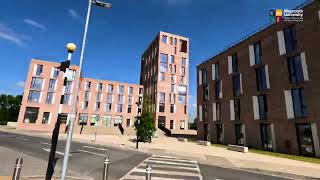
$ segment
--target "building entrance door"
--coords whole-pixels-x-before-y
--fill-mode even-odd
[[[204,135],[203,140],[205,141],[209,141],[210,139],[209,126],[208,124],[204,124],[204,128],[203,126],[204,130]]]
[[[296,125],[297,131],[297,135],[299,147],[300,154],[306,156],[315,156],[314,151],[314,147],[312,135],[311,125],[309,124],[298,124]]]
[[[158,116],[158,127],[161,128],[165,128],[166,126],[166,117],[164,116]]]
[[[218,144],[222,144],[223,142],[223,131],[222,124],[217,124],[216,126],[217,132],[216,130],[217,134],[217,142]]]

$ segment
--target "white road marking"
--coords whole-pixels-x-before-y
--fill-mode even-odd
[[[24,140],[25,141],[30,139],[20,138],[22,137],[16,137],[16,139]]]
[[[85,150],[78,149],[78,151],[79,151],[87,153],[96,155],[106,157],[106,154],[97,153],[89,151],[85,151]]]
[[[165,160],[179,162],[183,162],[181,163],[185,162],[196,163],[196,161],[189,160],[177,159],[165,158],[153,157],[149,159],[156,160]]]
[[[152,155],[152,157],[166,158],[174,159],[178,159],[176,157],[168,156],[162,156],[156,155]]]
[[[171,168],[172,167],[174,169],[178,169],[191,170],[200,172],[198,167],[189,167],[175,166],[166,165],[167,168]],[[154,168],[159,167],[164,167],[164,165],[162,165],[152,164],[152,167],[156,167]],[[140,165],[146,166],[149,165],[148,163],[144,163]]]
[[[56,154],[58,154],[64,156],[64,153],[57,151],[56,150]],[[42,150],[49,152],[50,152],[50,149],[42,148]],[[69,156],[72,156],[72,154],[69,154]]]
[[[81,146],[83,147],[92,149],[101,150],[108,151],[108,149],[95,147],[89,146]]]
[[[42,142],[40,142],[40,144],[51,145],[50,143]]]
[[[152,173],[166,175],[172,175],[187,176],[199,177],[199,179],[201,175],[188,172],[184,172],[170,171],[160,170],[152,169]],[[144,169],[136,169],[135,172],[139,172],[144,173],[147,171]]]
[[[156,163],[163,164],[174,165],[189,166],[190,167],[191,166],[195,166],[195,164],[184,163],[180,162],[170,162],[158,160],[154,160],[148,159],[146,163],[150,162],[151,163]]]

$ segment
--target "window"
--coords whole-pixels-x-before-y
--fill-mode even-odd
[[[42,124],[49,124],[50,112],[45,112],[43,113]]]
[[[39,103],[40,97],[40,92],[38,91],[31,90],[29,91],[28,102],[34,102]]]
[[[207,76],[207,70],[206,69],[202,69],[202,84],[206,84],[208,82],[207,79],[208,81]]]
[[[266,119],[267,117],[268,108],[267,107],[267,100],[265,95],[261,95],[259,96],[258,97],[259,111],[259,115],[260,119]]]
[[[25,113],[24,116],[24,122],[27,123],[35,123],[38,117],[39,109],[39,108],[30,107],[26,107]]]
[[[237,54],[233,54],[232,57],[232,71],[233,73],[237,73],[238,71],[238,61]]]
[[[174,38],[174,45],[177,45],[177,38]]]
[[[187,64],[187,59],[183,57],[182,56],[181,66],[186,66]]]
[[[183,130],[187,127],[185,127],[185,122],[186,121],[182,120],[180,122],[180,129]]]
[[[88,108],[89,102],[88,101],[84,101],[83,104],[83,110],[86,110]]]
[[[143,94],[143,88],[139,88],[139,94]]]
[[[91,86],[91,82],[87,82],[89,81],[85,82],[85,89],[86,91],[90,91]]]
[[[111,103],[107,103],[106,106],[106,112],[111,112],[112,103],[111,105]]]
[[[184,105],[184,114],[187,114],[187,105]]]
[[[175,102],[176,95],[174,94],[170,94],[170,103],[174,104]]]
[[[262,55],[261,42],[258,42],[253,45],[254,49],[255,64],[261,64],[262,62]]]
[[[113,93],[113,85],[112,84],[108,84],[107,89],[108,94],[109,93]]]
[[[160,81],[165,81],[165,73],[160,73]]]
[[[128,94],[131,95],[133,94],[133,87],[129,87],[128,90]]]
[[[72,91],[72,81],[67,81],[66,84],[65,88],[65,92],[66,94],[70,94]]]
[[[267,88],[267,78],[266,74],[265,67],[259,67],[261,68],[257,68],[256,71],[257,90],[260,91],[262,91],[267,90],[268,86]]]
[[[187,45],[187,41],[183,40],[180,40],[180,52],[182,52],[187,53],[187,49],[188,49]]]
[[[62,95],[63,98],[62,99],[62,104],[68,105],[70,100],[70,95],[68,94]]]
[[[168,55],[166,54],[161,53],[160,56],[160,72],[167,72],[167,65],[168,59]]]
[[[36,70],[35,75],[41,75],[43,71],[43,65],[41,65],[37,64],[36,66]]]
[[[53,92],[48,92],[47,94],[46,103],[49,104],[53,104],[53,100],[54,94]]]
[[[291,27],[284,29],[284,35],[286,50],[287,53],[289,53],[296,49],[297,47],[297,43],[296,32],[294,26],[291,26]]]
[[[163,103],[159,103],[159,112],[165,112],[165,104]]]
[[[167,44],[167,39],[168,37],[164,35],[162,35],[162,42]]]
[[[186,95],[178,95],[178,102],[182,104],[185,104],[186,102]]]
[[[87,101],[89,101],[90,96],[90,92],[86,91],[88,92],[85,92],[84,100]]]
[[[222,95],[221,87],[221,83],[222,81],[221,80],[217,80],[216,82],[215,80],[215,98],[218,98],[216,99],[221,98],[222,98],[221,93]]]
[[[170,129],[174,129],[174,120],[170,120]]]
[[[129,119],[127,119],[126,123],[126,127],[130,127],[131,125],[131,120]]]
[[[235,127],[236,143],[236,145],[240,145],[243,146],[244,144],[244,132],[243,128],[244,129],[242,124],[236,124]]]
[[[97,97],[96,101],[99,102],[101,102],[102,98],[102,93],[97,93]]]
[[[118,104],[117,107],[117,112],[120,113],[122,112],[122,104]]]
[[[88,119],[88,114],[81,113],[80,112],[79,117],[78,125],[87,125]]]
[[[219,77],[220,74],[219,63],[216,63],[212,65],[212,80],[219,80],[220,76]]]
[[[93,126],[98,126],[98,123],[100,119],[99,115],[92,115],[90,125]]]
[[[111,94],[107,94],[107,103],[112,103],[113,95]]]
[[[176,84],[171,84],[171,92],[174,93],[175,93],[175,88],[176,90],[175,85]]]
[[[57,68],[53,68],[52,78],[53,76],[53,78],[57,78],[59,74],[59,69]]]
[[[304,97],[304,89],[300,88],[298,89],[292,89],[291,91],[292,95],[293,107],[294,113],[294,117],[298,118],[305,117],[308,115],[308,111],[306,103]]]
[[[177,75],[173,74],[171,76],[171,83],[175,83],[176,81],[176,76]]]
[[[209,99],[209,85],[203,85],[203,99],[204,101],[208,101]]]
[[[114,119],[115,123],[114,121],[114,126],[116,126],[120,124],[122,124],[122,116],[115,116]]]
[[[119,85],[118,88],[118,94],[124,94],[124,86]]]
[[[241,113],[240,104],[240,100],[239,99],[235,99],[234,102],[234,106],[235,120],[240,120],[240,111]]]
[[[240,96],[241,94],[241,75],[239,74],[235,75],[233,77],[233,92],[234,96]]]
[[[37,78],[38,77],[33,77],[31,83],[31,87],[32,89],[41,90],[42,88],[43,79]]]
[[[261,135],[262,147],[264,150],[271,151],[273,150],[272,133],[271,129],[271,125],[269,124],[261,124],[260,129]]]
[[[55,79],[50,79],[49,84],[48,92],[49,91],[55,91],[55,87],[56,81]]]
[[[96,102],[95,107],[95,111],[99,111],[100,109],[101,102],[100,104],[100,102]]]
[[[132,109],[132,105],[128,105],[127,109],[127,113],[131,113]]]
[[[111,115],[104,115],[104,124],[106,127],[110,127],[111,125],[112,118]]]
[[[170,57],[170,63],[173,64],[175,63],[175,57],[176,56],[172,55]]]
[[[298,124],[296,125],[297,131],[297,135],[298,139],[299,149],[301,155],[310,156],[314,156],[314,145],[313,141],[311,125],[309,124]]]
[[[159,94],[160,100],[160,102],[163,103],[165,102],[165,93],[161,93]]]
[[[173,39],[174,38],[170,37],[170,45],[173,45]]]
[[[174,105],[175,104],[171,104],[170,107],[170,113],[174,113],[174,108],[175,110]]]
[[[217,139],[217,143],[220,144],[224,143],[223,142],[223,125],[221,124],[216,124]]]
[[[99,92],[102,91],[103,88],[102,83],[98,83],[98,85],[97,89]]]
[[[131,105],[132,105],[133,101],[133,97],[132,96],[128,96],[128,104]]]
[[[185,76],[185,67],[181,66],[180,71],[182,72],[180,72],[182,76]]]
[[[123,95],[118,95],[118,104],[123,104]]]
[[[289,78],[291,83],[296,83],[303,82],[304,80],[303,71],[302,67],[301,56],[299,55],[293,57],[288,59]]]

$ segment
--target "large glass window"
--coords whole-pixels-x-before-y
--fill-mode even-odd
[[[170,104],[170,113],[174,113],[174,104]]]
[[[85,93],[84,100],[87,101],[89,101],[90,96],[90,92],[88,91],[86,92]]]
[[[216,102],[216,120],[221,120],[221,103],[220,102]]]
[[[86,83],[85,81],[85,89],[86,91],[90,91],[91,86],[91,82],[87,81]]]
[[[66,84],[65,88],[65,92],[66,94],[70,94],[72,91],[72,81],[67,81]]]
[[[220,78],[220,67],[219,63],[220,62],[214,64],[215,71],[214,69],[215,75],[215,79],[213,80],[219,80]]]
[[[106,127],[110,127],[111,126],[112,116],[110,115],[104,115],[104,124]]]
[[[129,87],[128,90],[128,94],[131,95],[133,94],[133,87]]]
[[[49,124],[50,112],[45,112],[43,113],[42,124]]]
[[[38,117],[39,112],[39,108],[31,107],[26,107],[26,108],[24,116],[24,122],[27,123],[35,123]]]
[[[187,41],[183,40],[178,41],[180,42],[180,52],[182,52],[187,53],[187,49],[188,49],[187,45]]]
[[[267,105],[267,100],[265,95],[259,95],[258,97],[259,113],[260,119],[266,119],[267,117],[268,108]]]
[[[123,95],[118,95],[118,104],[123,104]]]
[[[170,57],[170,63],[173,64],[175,63],[175,57],[176,56],[172,55]]]
[[[208,101],[209,99],[209,85],[205,84],[207,85],[203,85],[203,99],[204,101]]]
[[[108,94],[109,93],[113,93],[113,85],[112,84],[108,84],[107,89]]]
[[[174,120],[170,120],[170,129],[174,129]]]
[[[165,81],[165,73],[160,73],[160,81]]]
[[[43,71],[43,65],[41,65],[37,64],[36,67],[36,75],[41,75]]]
[[[258,42],[253,45],[254,47],[255,64],[261,64],[262,62],[262,53],[261,42]]]
[[[261,68],[257,68],[256,71],[257,90],[260,91],[268,90],[267,89],[267,83],[266,76],[265,67],[259,67]]]
[[[168,59],[168,55],[166,54],[161,53],[160,56],[160,72],[167,72],[167,67]]]
[[[223,125],[221,124],[216,124],[217,139],[217,143],[220,144],[224,143],[223,142]]]
[[[296,32],[294,26],[290,26],[292,27],[289,27],[285,29],[284,30],[284,35],[286,48],[286,52],[289,53],[296,49],[297,47],[297,43]]]
[[[102,83],[98,83],[98,85],[97,89],[99,92],[102,91],[103,88]]]
[[[162,42],[167,44],[167,41],[168,37],[164,35],[162,35]]]
[[[88,114],[86,114],[80,113],[79,115],[79,119],[78,124],[81,125],[87,125],[88,119]]]
[[[111,105],[111,103],[107,103],[106,106],[106,112],[111,112],[112,103]]]
[[[243,146],[244,144],[244,138],[243,125],[241,124],[236,124],[235,127],[236,143],[238,145],[239,145]]]
[[[54,79],[50,79],[49,84],[48,92],[49,91],[55,91],[56,80]]]
[[[182,56],[181,65],[182,66],[186,66],[187,64],[187,59],[183,57]]]
[[[97,97],[96,101],[99,102],[103,101],[102,100],[102,93],[97,93]]]
[[[53,71],[53,75],[52,76],[53,78],[57,78],[59,74],[59,69],[58,68],[54,68]]]
[[[31,91],[29,91],[28,102],[35,102],[39,103],[40,97],[40,91],[29,90]]]
[[[122,124],[122,116],[115,116],[114,119],[114,126],[116,126],[120,124]]]
[[[132,96],[128,96],[128,104],[131,105],[133,104],[133,97]]]
[[[120,85],[118,87],[118,94],[124,94],[124,86]]]
[[[47,105],[48,104],[53,104],[53,100],[54,94],[53,92],[48,92],[46,100]]]
[[[112,103],[113,95],[111,94],[107,94],[107,103]]]
[[[98,126],[98,123],[100,119],[100,116],[98,115],[92,115],[90,125],[93,126]]]
[[[299,55],[293,57],[288,59],[289,78],[291,83],[296,83],[303,82],[304,80],[302,65],[301,60],[301,56]]]
[[[273,149],[272,134],[271,129],[271,125],[267,124],[261,124],[261,133],[262,147],[265,151],[266,150],[272,151]]]
[[[240,74],[236,74],[238,75],[234,75],[233,78],[233,92],[234,96],[240,96],[241,94],[241,84],[240,80],[241,82]]]
[[[304,89],[300,88],[298,89],[293,89],[291,90],[293,103],[294,110],[294,114],[296,118],[305,117],[308,115],[308,110],[304,97]]]
[[[127,113],[131,113],[132,109],[132,105],[128,105],[127,109]]]
[[[234,102],[234,106],[235,116],[235,120],[240,120],[240,114],[241,110],[240,105],[240,99],[235,99]]]
[[[234,73],[238,73],[238,61],[237,54],[233,54],[232,57],[232,72]]]
[[[297,135],[299,146],[299,150],[301,155],[310,156],[314,156],[314,147],[312,135],[311,125],[309,124],[298,124],[296,125],[297,131]]]
[[[215,96],[217,99],[220,98],[221,90],[221,80],[217,80],[216,82],[215,80]]]
[[[65,94],[64,96],[63,94],[63,99],[62,104],[68,105],[70,101],[70,94]]]
[[[118,104],[117,107],[117,112],[120,113],[122,112],[122,109],[123,105],[122,104]]]
[[[31,83],[31,87],[30,88],[34,89],[41,90],[42,88],[43,79],[35,77],[33,77]]]
[[[206,69],[202,69],[202,83],[205,84],[209,81],[206,80],[208,80],[207,77],[207,70]]]
[[[84,101],[83,104],[83,110],[86,110],[88,108],[89,102],[88,101]]]

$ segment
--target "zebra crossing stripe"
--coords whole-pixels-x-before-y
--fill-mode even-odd
[[[182,162],[193,163],[198,163],[195,161],[190,160],[178,159],[172,159],[168,158],[170,159],[165,158],[153,157],[149,159],[152,160],[162,160],[174,162],[180,162],[184,163]]]
[[[157,160],[153,160],[150,159],[146,160],[146,163],[156,163],[163,164],[178,165],[191,167],[195,167],[196,164],[192,164],[179,162],[172,162]]]
[[[189,176],[194,176],[192,177],[199,176],[197,177],[201,176],[198,174],[186,172],[165,171],[152,169],[152,174],[168,175],[174,175]],[[147,171],[144,169],[136,169],[135,172],[139,172],[143,173]]]
[[[197,167],[190,167],[176,166],[164,166],[168,168],[177,169],[185,170],[196,171],[200,172],[199,168]],[[165,167],[162,165],[152,164],[152,168],[158,168]],[[144,167],[148,165],[149,164],[143,163],[144,164],[140,165]]]

